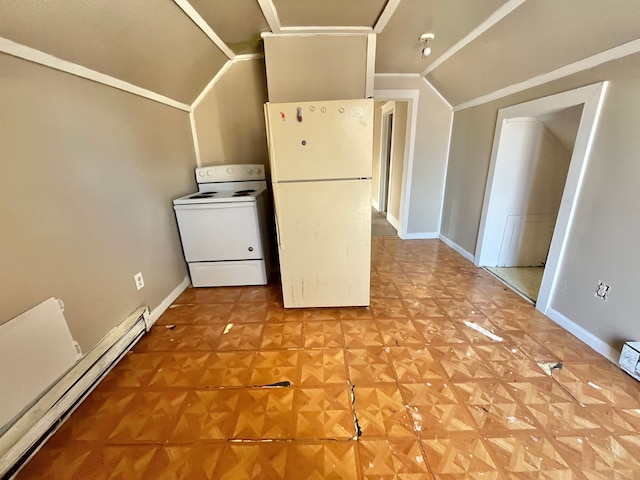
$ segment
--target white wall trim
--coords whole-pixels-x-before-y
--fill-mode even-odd
[[[201,168],[202,162],[201,155],[198,138],[197,133],[196,124],[194,116],[194,112],[193,110],[189,113],[190,125],[191,129],[195,155],[196,159],[196,166]]]
[[[314,34],[318,33],[323,34],[374,34],[374,30],[370,27],[348,26],[293,26],[289,27],[280,27],[280,34],[298,34],[302,33],[309,34]]]
[[[434,87],[432,83],[428,81],[425,77],[420,77],[426,84],[440,99],[450,110],[452,113],[453,111],[453,107],[439,91]]]
[[[582,341],[607,359],[617,365],[620,352],[615,349],[610,345],[561,313],[550,307],[546,312],[546,316]]]
[[[386,5],[379,18],[374,26],[374,32],[377,34],[381,33],[384,29],[395,12],[401,0],[389,0]]]
[[[93,70],[53,56],[43,52],[20,44],[4,38],[0,37],[0,52],[67,73],[139,96],[188,112],[192,109],[188,105],[157,93]]]
[[[229,59],[233,59],[236,55],[215,32],[210,26],[192,6],[187,0],[173,0],[183,11],[201,30]]]
[[[367,52],[366,67],[365,90],[365,97],[369,98],[373,97],[375,76],[376,45],[377,35],[373,34],[367,34]]]
[[[195,110],[201,102],[232,65],[233,65],[234,61],[228,60],[215,75],[194,101],[191,106],[191,109]]]
[[[403,239],[435,239],[439,238],[439,236],[438,232],[416,232],[412,233],[408,233],[401,237]]]
[[[179,285],[174,288],[160,304],[150,312],[150,325],[153,325],[158,319],[173,303],[180,295],[191,283],[190,277],[187,274]]]
[[[378,201],[373,198],[371,200],[371,205],[375,210],[379,212],[379,205]]]
[[[376,73],[375,76],[377,77],[388,78],[393,77],[416,78],[420,78],[420,74],[416,73]]]
[[[501,145],[503,127],[509,119],[521,117],[533,117],[579,105],[584,103],[583,111],[563,192],[559,210],[536,305],[536,309],[545,314],[549,308],[555,289],[579,197],[584,175],[589,158],[608,85],[607,81],[567,91],[498,110],[496,125],[478,235],[474,262],[475,266],[495,266],[493,259],[497,246],[491,236],[487,226],[494,205],[502,200],[499,195],[499,185],[494,192],[494,180],[500,165],[509,159],[500,153],[504,149]]]
[[[267,22],[270,28],[273,33],[280,33],[281,29],[280,21],[275,6],[271,0],[258,0],[258,3]]]
[[[565,66],[559,68],[550,72],[533,77],[525,81],[508,86],[493,92],[454,106],[454,111],[462,110],[483,104],[541,85],[596,67],[604,63],[619,59],[640,52],[640,38]]]
[[[409,129],[407,127],[407,139],[405,145],[405,160],[403,168],[402,190],[405,194],[401,197],[400,212],[401,221],[399,228],[397,228],[398,233],[401,238],[406,234],[408,226],[408,218],[410,206],[411,184],[414,159],[419,97],[419,90],[415,89],[408,89],[404,90],[374,90],[374,99],[381,100],[409,101],[410,115],[407,116],[410,121]]]
[[[242,54],[234,56],[233,61],[234,62],[235,62],[264,59],[264,53],[254,53],[252,54]]]
[[[466,259],[473,263],[474,256],[469,252],[453,241],[447,237],[441,234],[437,237],[444,243],[450,247]]]
[[[448,49],[427,67],[423,71],[421,75],[426,76],[456,53],[473,41],[500,21],[525,2],[525,0],[509,0],[496,10],[486,19],[464,37]]]
[[[372,34],[372,29],[368,29],[360,31],[355,31],[337,30],[333,27],[329,30],[324,30],[315,26],[313,29],[304,27],[305,28],[298,29],[298,27],[290,27],[288,31],[286,28],[281,29],[281,33],[263,32],[261,34],[261,38],[276,37],[306,37],[329,36],[360,36]]]

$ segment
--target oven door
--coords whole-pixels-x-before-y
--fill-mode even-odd
[[[262,259],[263,255],[260,238],[260,233],[256,206],[255,202],[243,202],[239,203],[221,203],[178,205],[174,205],[186,262],[200,262],[234,260]]]

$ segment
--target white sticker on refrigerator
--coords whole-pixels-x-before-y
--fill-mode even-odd
[[[362,117],[363,115],[363,108],[361,107],[354,107],[353,112],[353,117]]]

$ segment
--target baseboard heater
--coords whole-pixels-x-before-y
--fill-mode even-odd
[[[80,404],[112,368],[152,325],[149,307],[141,307],[134,312],[124,321],[112,330],[93,348],[74,363],[71,367],[4,426],[0,428],[0,478],[12,478],[59,427],[62,423]]]

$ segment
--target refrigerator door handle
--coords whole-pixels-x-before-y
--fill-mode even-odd
[[[274,210],[274,216],[276,232],[276,236],[277,244],[279,249],[282,248],[281,238],[279,226],[279,221],[277,211],[278,213],[278,199],[276,191],[276,188],[273,188]]]
[[[282,248],[280,232],[279,227],[279,221],[277,215],[277,214],[274,215],[275,219],[276,232],[278,248]]]

